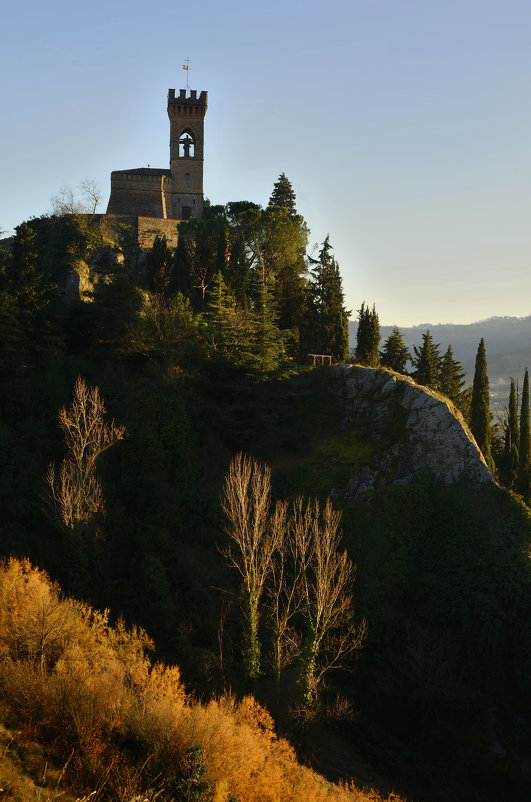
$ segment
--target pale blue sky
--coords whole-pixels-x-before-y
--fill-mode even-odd
[[[531,315],[531,108],[531,0],[342,0],[273,0],[259,5],[249,0],[188,2],[101,0],[15,3],[2,0],[1,11],[0,228],[9,231],[23,220],[50,210],[50,198],[64,182],[75,186],[84,178],[94,178],[102,186],[107,204],[111,169],[169,165],[166,90],[185,86],[184,58],[191,58],[191,88],[209,90],[205,153],[205,194],[215,203],[244,199],[266,204],[278,174],[284,170],[295,188],[298,208],[310,225],[312,242],[321,242],[328,232],[342,271],[349,308],[375,302],[382,323],[404,325],[444,322],[467,323],[492,315]]]

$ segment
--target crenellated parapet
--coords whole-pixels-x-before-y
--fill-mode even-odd
[[[196,90],[191,90],[188,96],[185,89],[180,89],[177,97],[174,89],[169,89],[168,94],[168,114],[177,113],[175,114],[193,113],[199,115],[205,115],[207,108],[208,91],[202,91],[198,95]]]

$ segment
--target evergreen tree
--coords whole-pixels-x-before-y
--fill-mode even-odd
[[[412,374],[413,377],[418,384],[435,389],[438,383],[441,360],[439,350],[439,344],[435,344],[429,330],[423,335],[423,342],[420,349],[414,346],[414,356],[412,360],[415,370]]]
[[[297,212],[295,203],[296,196],[292,187],[291,183],[284,173],[281,173],[276,183],[275,182],[273,191],[268,204],[269,207],[273,206],[282,207],[286,209],[290,218],[293,220],[297,217]]]
[[[508,420],[508,424],[511,434],[511,441],[517,446],[520,439],[520,435],[518,417],[518,401],[517,392],[515,384],[515,380],[511,377],[511,383],[509,401]]]
[[[24,332],[19,320],[18,311],[16,300],[12,294],[8,291],[0,288],[0,331],[2,335],[0,338],[0,366],[5,369],[8,368],[14,368],[18,366],[20,357],[19,349],[24,341]]]
[[[514,490],[518,489],[519,453],[518,447],[519,439],[518,410],[517,405],[517,395],[514,378],[511,378],[508,415],[505,428],[504,447],[500,468],[500,478],[503,484],[508,488]]]
[[[384,343],[382,350],[380,353],[381,363],[383,366],[402,374],[406,373],[405,366],[408,360],[411,360],[411,355],[398,328],[394,327],[391,334]]]
[[[454,403],[456,407],[462,411],[463,401],[463,389],[465,382],[465,372],[463,371],[461,363],[454,359],[452,348],[450,344],[442,360],[437,385],[437,389]]]
[[[222,274],[218,273],[214,278],[209,296],[206,318],[208,323],[208,336],[211,346],[215,352],[231,360],[234,364],[245,365],[252,365],[253,331],[249,315],[237,306],[235,299],[225,283]]]
[[[313,270],[314,280],[312,289],[313,301],[313,312],[310,316],[315,342],[314,348],[318,353],[331,355],[334,362],[346,361],[348,357],[349,336],[348,329],[348,320],[350,313],[344,306],[344,296],[341,277],[338,264],[330,253],[331,247],[328,235],[322,245],[318,260]]]
[[[519,463],[518,476],[518,489],[527,504],[529,502],[530,494],[530,471],[531,449],[530,414],[529,387],[529,376],[528,369],[526,366],[522,394],[520,421]]]
[[[12,256],[7,262],[4,273],[4,287],[10,299],[4,298],[4,310],[9,312],[8,318],[16,312],[16,324],[11,330],[12,335],[18,329],[18,344],[22,351],[20,358],[21,362],[31,361],[41,353],[55,351],[59,348],[60,340],[58,324],[59,308],[59,297],[56,285],[41,269],[35,231],[25,222],[17,227]]]
[[[379,363],[379,353],[378,349],[380,340],[380,332],[379,319],[374,304],[372,310],[363,302],[358,314],[357,345],[356,343],[355,359],[357,363],[371,367],[377,367]]]
[[[276,369],[285,354],[284,341],[282,333],[277,324],[278,316],[277,307],[274,295],[272,278],[268,278],[264,269],[259,274],[255,273],[255,283],[256,283],[254,308],[251,317],[251,324],[254,330],[254,345],[252,350],[254,355],[257,369],[263,372]]]
[[[487,365],[484,339],[482,338],[479,345],[476,357],[474,378],[472,388],[472,395],[470,413],[470,428],[490,470],[494,468],[491,452],[491,422],[489,392],[489,384],[487,372]]]

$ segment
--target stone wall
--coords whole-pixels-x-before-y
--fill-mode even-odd
[[[116,238],[121,226],[127,226],[132,229],[133,233],[137,238],[139,247],[143,249],[148,249],[152,247],[156,237],[164,235],[170,248],[174,248],[177,246],[179,221],[172,219],[166,219],[155,217],[137,217],[130,215],[120,215],[107,214],[103,215],[94,215],[94,220],[98,222],[106,222]]]
[[[177,246],[179,220],[145,217],[138,217],[137,222],[137,227],[138,243],[141,248],[151,248],[156,236],[165,236],[169,247],[174,248]]]
[[[347,493],[348,497],[358,497],[385,484],[406,484],[417,470],[428,468],[439,482],[446,484],[465,478],[480,482],[494,481],[482,455],[462,416],[450,401],[443,396],[417,384],[410,378],[385,370],[343,365],[333,367],[334,374],[338,378],[344,404],[345,425],[363,429],[375,445],[374,457],[369,464],[358,467],[350,482]]]

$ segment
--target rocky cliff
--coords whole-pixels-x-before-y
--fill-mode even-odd
[[[356,472],[349,481],[346,496],[356,498],[383,485],[407,483],[417,470],[428,468],[440,483],[449,484],[461,478],[466,478],[479,482],[494,481],[482,455],[461,414],[449,400],[428,388],[420,386],[408,377],[387,370],[345,365],[339,365],[333,369],[343,401],[345,427],[358,429],[373,445],[373,453],[366,465],[356,466]]]

